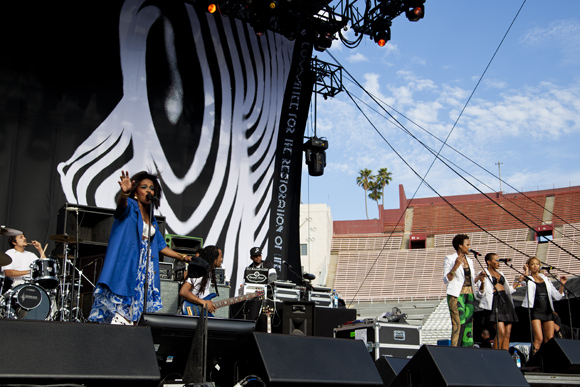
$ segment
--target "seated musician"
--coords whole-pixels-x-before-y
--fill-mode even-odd
[[[6,251],[6,254],[12,258],[12,263],[4,267],[4,273],[6,276],[14,279],[14,287],[24,282],[24,277],[30,277],[31,273],[30,265],[39,258],[34,253],[24,250],[29,244],[24,234],[19,234],[21,235],[10,236],[8,240],[9,244],[14,247]],[[45,254],[40,243],[36,241],[31,241],[31,243],[38,251],[41,258],[46,258]]]
[[[204,275],[198,278],[189,278],[185,281],[180,290],[179,295],[191,303],[199,305],[206,308],[210,313],[214,313],[217,308],[213,304],[211,300],[206,298],[212,293],[210,289],[212,282],[216,292],[218,295],[217,283],[214,269],[220,267],[223,261],[222,250],[215,246],[206,246],[200,253],[199,257],[201,258],[209,264],[210,270]],[[199,315],[200,313],[196,311],[192,311],[194,315]]]

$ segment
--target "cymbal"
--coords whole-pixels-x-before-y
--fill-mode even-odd
[[[48,238],[56,242],[67,243],[76,243],[77,239],[73,236],[65,234],[58,234],[50,236]],[[82,242],[83,240],[79,238],[77,242]]]
[[[22,234],[22,232],[18,230],[5,227],[6,226],[0,226],[0,237],[5,236],[3,235],[9,236],[13,236]]]
[[[3,252],[0,252],[0,267],[3,266],[10,265],[8,264],[12,263],[12,258]]]

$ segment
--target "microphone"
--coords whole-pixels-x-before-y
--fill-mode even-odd
[[[469,249],[468,251],[476,255],[476,256],[480,256],[483,254],[481,254],[476,251],[472,249]]]
[[[512,259],[510,258],[502,258],[497,260],[500,262],[502,262],[507,264],[507,263],[512,261]]]
[[[553,269],[556,269],[552,266],[543,266],[545,267],[541,267],[540,270],[547,270],[548,272]]]
[[[273,283],[273,282],[277,281],[277,273],[275,269],[274,268],[270,268],[268,272],[268,281],[269,283]]]
[[[284,265],[285,265],[290,268],[292,268],[292,266],[286,261],[282,261]]]
[[[156,203],[157,201],[158,203],[158,197],[150,194],[151,193],[147,193],[146,198],[152,202]]]
[[[304,278],[302,279],[309,280],[313,280],[317,277],[313,274],[307,273],[304,273],[302,277]]]

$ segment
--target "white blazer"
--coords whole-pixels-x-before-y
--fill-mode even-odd
[[[484,289],[483,293],[479,292],[482,284],[481,280],[477,282],[476,287],[478,289],[478,293],[483,294],[483,298],[480,299],[479,306],[483,309],[488,310],[492,310],[493,300],[493,285],[489,278],[491,276],[488,269],[484,269],[488,277],[484,278]],[[504,287],[509,298],[513,307],[514,305],[513,300],[511,294],[515,292],[515,290],[505,277],[502,272],[498,271],[501,277],[503,277],[505,282]],[[509,284],[506,288],[505,284]]]
[[[456,253],[446,256],[444,261],[443,280],[447,287],[447,294],[456,297],[458,297],[462,289],[465,278],[463,268],[461,267],[457,270],[454,277],[450,282],[447,278],[447,275],[452,269],[458,256],[457,251]],[[478,296],[478,292],[475,291],[474,281],[473,281],[476,274],[474,270],[473,261],[470,257],[466,257],[471,273],[471,284],[473,291],[474,295],[479,298],[481,295]]]
[[[531,276],[528,276],[529,280],[525,282],[527,282],[527,291],[526,295],[523,300],[522,307],[529,308],[533,308],[534,304],[536,288],[536,284]],[[552,298],[557,301],[562,299],[563,295],[556,289],[548,278],[543,274],[539,273],[539,276],[543,279],[546,284],[548,294],[548,298],[552,311],[554,311],[553,303]]]

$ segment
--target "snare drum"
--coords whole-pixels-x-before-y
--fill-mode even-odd
[[[33,282],[41,286],[46,289],[53,289],[57,287],[59,283],[58,279],[59,269],[58,263],[56,260],[49,258],[40,258],[33,262],[31,266],[31,270]]]
[[[32,284],[22,284],[17,286],[12,290],[11,307],[10,309],[15,319],[21,319],[44,320],[50,316],[51,306],[51,301],[49,296],[46,291],[39,286]]]

